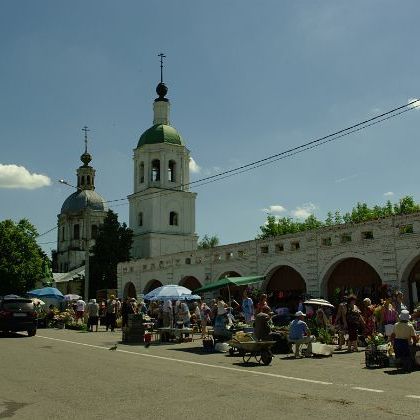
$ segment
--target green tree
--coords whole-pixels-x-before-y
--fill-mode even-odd
[[[0,223],[0,295],[15,293],[16,294],[22,294],[34,288],[36,282],[45,278],[45,258],[48,259],[36,242],[37,232],[35,227],[25,218],[16,223],[11,220],[5,220]]]
[[[341,224],[343,223],[343,219],[340,213],[340,211],[336,211],[334,215],[334,222],[336,225]]]
[[[385,217],[391,216],[395,213],[394,212],[393,206],[390,200],[387,200],[385,207],[383,209],[383,213]]]
[[[398,204],[394,204],[394,210],[395,214],[399,215],[402,214],[408,214],[416,212],[420,209],[419,205],[415,203],[413,197],[411,196],[406,196],[402,198],[401,198]]]
[[[198,242],[198,249],[206,249],[213,248],[219,245],[219,238],[215,235],[210,237],[209,235],[205,234],[202,239]]]
[[[95,295],[97,289],[117,288],[117,263],[130,260],[130,251],[133,240],[133,231],[129,229],[125,223],[120,224],[118,220],[118,215],[111,210],[109,210],[103,224],[99,227],[97,237],[94,245],[91,250],[93,254],[90,260],[89,283],[89,296]]]
[[[334,221],[333,214],[330,210],[327,214],[327,219],[326,217],[325,224],[326,226],[330,226],[334,225]]]
[[[317,219],[314,215],[310,215],[305,221],[303,225],[304,225],[304,230],[308,230],[317,229],[324,225],[323,224],[323,223]]]

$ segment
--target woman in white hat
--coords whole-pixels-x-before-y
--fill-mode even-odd
[[[412,370],[414,363],[415,347],[412,345],[417,343],[418,339],[413,325],[409,323],[410,317],[408,310],[402,310],[399,316],[399,321],[394,326],[394,330],[391,336],[396,358],[401,360],[404,370]]]

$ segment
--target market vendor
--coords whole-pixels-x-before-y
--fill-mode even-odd
[[[229,321],[227,314],[227,309],[223,306],[224,302],[222,300],[220,305],[219,303],[219,309],[214,321],[214,327],[213,336],[215,340],[221,340],[221,341],[230,339],[232,335],[231,331],[227,328]]]
[[[311,334],[306,322],[304,322],[305,314],[298,310],[295,315],[296,318],[290,323],[289,330],[289,341],[295,344],[295,356],[296,358],[300,357],[299,348],[301,344],[307,344],[306,356],[311,356],[312,352],[312,343],[315,338]]]
[[[255,316],[254,329],[254,335],[257,341],[265,341],[270,339],[271,327],[272,327],[271,318],[272,313],[271,308],[267,305],[261,307],[259,313]]]

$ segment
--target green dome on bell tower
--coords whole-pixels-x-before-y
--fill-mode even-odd
[[[155,124],[150,128],[143,133],[140,137],[137,147],[140,147],[147,144],[151,144],[166,143],[170,144],[183,146],[184,142],[181,136],[176,129],[169,125],[165,124]]]

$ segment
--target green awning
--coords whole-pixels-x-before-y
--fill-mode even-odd
[[[227,277],[220,279],[216,281],[194,290],[194,293],[200,293],[207,292],[229,286],[236,286],[247,285],[251,284],[258,283],[264,280],[264,276],[248,276],[246,277]]]

